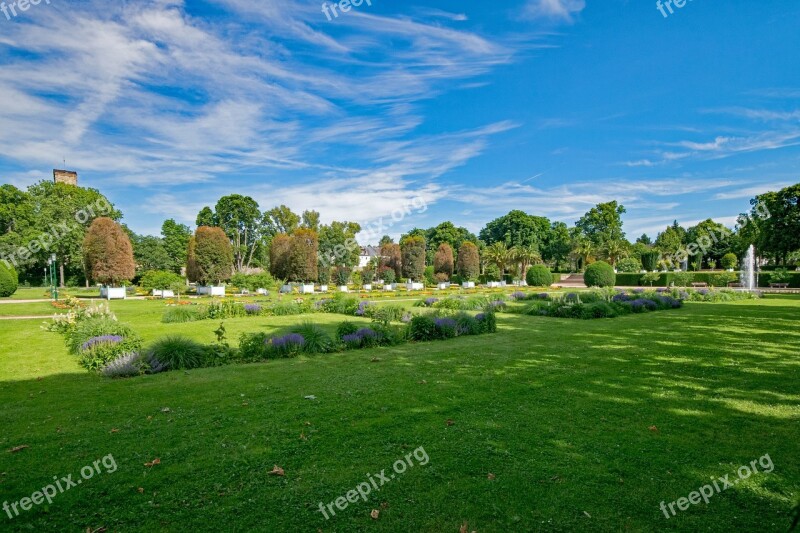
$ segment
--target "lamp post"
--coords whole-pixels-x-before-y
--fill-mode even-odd
[[[50,258],[50,272],[51,290],[51,294],[54,301],[58,301],[58,291],[56,275],[56,268],[57,266],[56,259],[57,261],[56,254],[52,254]]]

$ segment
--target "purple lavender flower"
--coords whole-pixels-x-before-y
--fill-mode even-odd
[[[362,328],[355,333],[362,339],[376,339],[378,336],[377,332],[370,328]]]
[[[257,315],[261,313],[262,309],[262,307],[258,304],[246,304],[245,306],[245,310],[248,315]]]
[[[538,298],[542,300],[546,300],[550,299],[550,297],[548,293],[540,293],[539,295],[538,293]]]
[[[322,299],[315,302],[315,308],[318,309],[322,308],[328,304],[333,300],[330,299]]]
[[[485,320],[486,317],[484,313],[480,313],[476,315],[475,318],[477,321],[481,321]]]
[[[434,320],[436,327],[444,329],[454,329],[458,326],[455,320],[450,318],[438,318]]]
[[[342,341],[347,344],[358,344],[360,345],[362,341],[363,340],[361,336],[356,333],[345,335],[342,337]]]
[[[709,294],[709,290],[707,289],[701,289],[697,292],[700,294],[704,296],[708,295]]]
[[[664,293],[668,291],[669,289],[662,287],[661,288],[657,288],[656,292],[659,293]]]
[[[439,302],[439,299],[438,298],[430,297],[425,300],[425,306],[427,307],[431,307],[438,302]]]
[[[372,303],[368,301],[365,300],[360,302],[358,308],[355,313],[356,316],[363,317],[366,313],[366,309],[372,305]]]
[[[102,346],[106,345],[117,344],[123,341],[125,339],[121,336],[115,335],[105,335],[103,336],[94,337],[83,343],[81,347],[81,351],[86,351],[94,348],[98,346]]]
[[[527,297],[526,293],[519,291],[518,291],[511,294],[511,298],[515,300],[523,300]]]
[[[633,289],[633,293],[636,294],[642,294],[646,291],[644,289],[640,288],[635,288],[637,289]]]
[[[290,350],[296,347],[301,347],[305,345],[305,340],[303,336],[299,334],[293,333],[271,339],[272,348],[283,350]]]

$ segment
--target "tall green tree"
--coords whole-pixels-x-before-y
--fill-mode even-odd
[[[172,260],[167,253],[163,239],[157,237],[144,235],[138,235],[133,232],[130,236],[130,240],[133,246],[133,251],[137,274],[148,271],[155,270],[171,270],[172,264]]]
[[[355,236],[361,231],[361,227],[358,223],[345,221],[334,221],[327,225],[320,226],[319,235],[319,245],[320,255],[329,266],[344,266],[352,269],[359,264],[360,248]]]
[[[580,229],[586,237],[590,239],[595,246],[602,249],[608,241],[621,241],[625,239],[625,234],[623,231],[623,223],[621,217],[626,211],[625,207],[621,205],[616,201],[600,203],[589,211],[576,223],[576,227]]]
[[[488,245],[500,242],[504,243],[508,248],[516,246],[525,247],[534,246],[540,253],[549,237],[551,229],[551,223],[547,218],[529,215],[521,210],[514,210],[504,216],[490,222],[480,231],[479,238]]]
[[[541,251],[541,255],[543,260],[553,263],[554,268],[558,271],[563,263],[567,262],[572,248],[572,241],[569,229],[565,223],[561,222],[553,222],[549,234]]]
[[[788,259],[791,254],[800,250],[800,183],[774,192],[769,192],[758,196],[751,200],[752,209],[749,214],[740,217],[740,224],[744,225],[740,232],[743,239],[742,245],[755,244],[760,254],[766,257],[771,257],[778,263],[786,265]]]
[[[278,234],[282,234],[291,235],[299,226],[301,218],[288,207],[284,205],[282,205],[264,212],[262,218],[263,234],[268,241]]]
[[[162,224],[161,233],[165,252],[169,259],[167,270],[180,274],[182,268],[186,263],[188,243],[192,234],[190,228],[186,225],[177,223],[174,219],[168,219]]]
[[[320,213],[316,211],[312,210],[307,210],[302,213],[302,220],[301,227],[307,229],[311,230],[318,233],[320,229]]]
[[[28,190],[34,209],[37,231],[54,237],[53,242],[46,248],[41,249],[36,255],[36,263],[39,269],[43,268],[50,254],[55,253],[59,264],[60,285],[65,286],[66,272],[76,276],[86,276],[85,266],[83,261],[82,246],[87,230],[94,220],[101,217],[106,217],[118,222],[122,215],[105,196],[95,189],[81,187],[49,181],[43,181],[31,186]]]
[[[196,227],[202,227],[204,226],[208,227],[212,227],[217,226],[217,222],[214,211],[210,207],[206,206],[199,213],[196,219]]]
[[[236,271],[240,272],[250,267],[260,235],[260,229],[261,213],[257,202],[251,197],[235,194],[221,197],[215,207],[215,217],[217,224],[225,233],[231,241],[234,258],[234,267]]]

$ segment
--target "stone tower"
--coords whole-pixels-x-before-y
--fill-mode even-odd
[[[54,169],[53,171],[54,183],[62,183],[70,185],[77,186],[78,184],[78,176],[77,172],[73,172],[71,171]]]

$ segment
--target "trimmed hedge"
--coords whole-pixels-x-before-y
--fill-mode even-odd
[[[649,284],[642,284],[641,279],[644,274],[638,273],[629,274],[623,273],[617,273],[617,286],[649,286]],[[694,278],[694,282],[700,283],[704,282],[713,285],[714,278],[722,274],[728,273],[725,271],[718,271],[716,272],[691,272]],[[662,273],[659,280],[653,283],[653,287],[668,287],[674,280],[675,273]],[[789,272],[790,278],[788,281],[790,288],[800,288],[800,272]],[[771,273],[767,272],[760,272],[758,281],[761,288],[769,288]],[[740,272],[734,272],[738,279]]]

